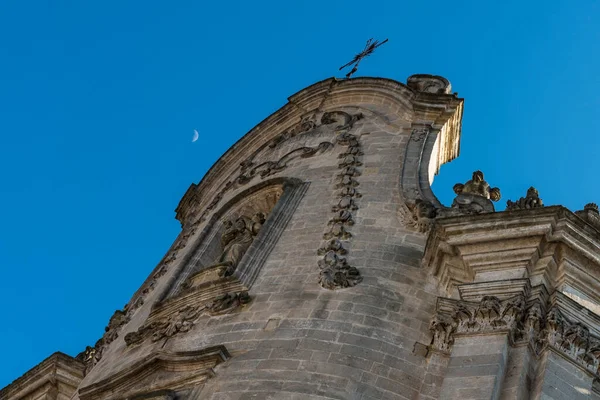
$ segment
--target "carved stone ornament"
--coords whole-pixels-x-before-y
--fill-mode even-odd
[[[437,211],[434,205],[427,201],[420,199],[416,199],[414,203],[400,204],[399,211],[399,217],[404,224],[422,233],[427,233],[435,221],[437,215]]]
[[[449,94],[451,91],[451,87],[450,82],[446,79],[440,76],[431,75],[425,74],[418,74],[410,76],[407,80],[407,85],[412,88],[420,92],[435,94]]]
[[[494,296],[484,296],[479,303],[463,301],[455,301],[451,312],[438,313],[430,323],[430,327],[433,337],[431,348],[448,353],[456,335],[464,334],[487,333],[495,331],[507,331],[514,341],[523,331],[523,319],[525,308],[525,303],[522,295],[517,296],[503,301]]]
[[[269,148],[275,148],[282,143],[289,139],[301,134],[316,129],[317,125],[314,119],[315,115],[311,113],[311,114],[303,117],[300,122],[276,137],[269,143]]]
[[[102,357],[105,348],[117,338],[122,327],[129,322],[130,318],[124,311],[117,309],[109,321],[109,325],[105,327],[105,332],[102,338],[98,340],[93,347],[87,346],[85,350],[77,355],[76,358],[84,363],[86,367],[86,374],[99,362]]]
[[[551,307],[544,316],[539,303],[535,302],[525,309],[524,296],[520,295],[503,301],[493,296],[484,296],[479,303],[445,299],[453,304],[450,310],[439,311],[432,320],[429,327],[432,334],[432,342],[429,348],[444,352],[450,352],[456,336],[464,335],[483,334],[502,331],[507,332],[512,343],[523,342],[528,342],[536,354],[540,354],[546,347],[551,347],[585,368],[598,377],[600,373],[600,339],[590,333],[590,329],[581,322],[573,322],[567,319],[557,307]]]
[[[584,220],[598,229],[600,229],[600,214],[598,210],[598,205],[594,203],[589,203],[585,205],[583,210],[577,211],[575,213],[576,215]]]
[[[545,320],[545,326],[534,340],[535,349],[539,352],[543,350],[545,346],[551,346],[582,366],[597,376],[600,372],[600,338],[591,335],[588,328],[579,322],[572,322],[563,316],[559,309],[553,306],[547,314]]]
[[[338,166],[341,171],[336,177],[336,188],[339,189],[337,203],[332,206],[332,212],[336,214],[327,222],[329,227],[322,238],[329,241],[316,252],[323,257],[317,262],[320,270],[319,281],[321,287],[332,290],[354,286],[362,280],[360,273],[357,268],[351,266],[343,256],[349,253],[344,246],[344,242],[351,239],[352,235],[348,228],[354,224],[353,212],[359,208],[355,200],[362,196],[356,188],[360,185],[356,178],[360,175],[359,167],[363,166],[361,158],[364,154],[357,136],[348,132],[352,129],[353,123],[363,117],[359,114],[354,116],[341,112],[330,112],[324,114],[321,120],[322,124],[339,124],[334,128],[338,135],[336,141],[338,145],[346,146],[346,150],[338,156],[340,160]]]
[[[186,227],[190,222],[193,226],[197,226],[207,218],[214,208],[218,205],[228,192],[248,183],[256,177],[263,179],[283,171],[291,161],[300,158],[308,158],[329,151],[334,147],[334,143],[325,141],[315,146],[302,146],[294,149],[279,158],[265,161],[258,159],[274,152],[285,142],[297,136],[308,135],[316,129],[328,129],[338,134],[349,131],[357,120],[362,119],[362,114],[353,115],[340,111],[325,112],[321,117],[320,125],[316,121],[317,110],[303,116],[300,122],[277,136],[268,143],[258,149],[247,159],[242,162],[238,171],[228,179],[223,186],[202,211],[194,210],[199,205],[196,193],[197,186],[192,185],[182,200],[184,210],[178,209],[178,217]],[[341,162],[351,162],[350,159]],[[357,153],[348,155],[355,156]]]
[[[292,150],[276,161],[266,161],[254,166],[254,163],[247,164],[247,168],[237,179],[238,184],[242,185],[250,181],[256,176],[260,176],[261,178],[265,178],[275,174],[285,169],[290,161],[299,158],[308,158],[320,153],[327,151],[333,148],[333,144],[329,142],[321,142],[318,146],[312,147],[302,147]],[[222,198],[222,195],[216,198]]]
[[[487,212],[495,212],[492,201],[497,201],[501,199],[500,189],[496,188],[490,188],[489,184],[484,179],[484,174],[480,171],[475,171],[471,179],[464,184],[458,183],[454,185],[453,189],[457,196],[454,200],[451,208],[457,210],[463,214],[477,214]]]
[[[196,320],[203,315],[219,315],[231,312],[250,302],[250,298],[247,292],[241,292],[239,293],[229,293],[219,296],[213,300],[199,306],[187,306],[175,312],[158,319],[149,318],[149,320],[136,331],[128,333],[124,338],[127,345],[132,345],[139,344],[149,338],[153,343],[162,339],[167,339],[177,334],[189,331],[194,325]]]
[[[520,210],[536,208],[543,207],[543,201],[539,197],[538,191],[534,187],[530,187],[527,191],[526,197],[522,197],[518,200],[514,202],[510,200],[507,201],[506,210]]]
[[[180,352],[157,351],[135,362],[97,382],[83,387],[79,389],[79,399],[84,400],[121,400],[125,399],[138,400],[162,400],[187,398],[182,397],[182,393],[187,393],[194,388],[202,385],[209,379],[215,376],[215,366],[231,358],[225,346],[215,346],[199,350]]]

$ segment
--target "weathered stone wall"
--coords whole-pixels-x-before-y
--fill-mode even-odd
[[[250,293],[254,299],[247,309],[236,315],[203,319],[191,333],[168,344],[174,351],[223,343],[232,354],[231,360],[218,369],[216,378],[210,381],[202,393],[207,398],[221,399],[254,398],[333,398],[348,399],[398,395],[415,398],[421,386],[425,359],[410,354],[415,341],[427,341],[429,316],[433,311],[435,296],[424,292],[425,276],[419,264],[425,239],[401,227],[397,217],[397,206],[400,200],[399,179],[410,129],[380,127],[367,118],[356,123],[352,132],[358,136],[364,150],[362,173],[357,179],[362,197],[356,201],[359,208],[355,214],[355,224],[350,229],[353,236],[348,247],[348,261],[360,270],[364,280],[354,287],[336,291],[325,290],[318,285],[319,273],[317,251],[323,242],[323,235],[332,216],[331,208],[337,201],[334,176],[339,173],[337,151],[288,169],[285,174],[310,182],[310,186],[290,222],[264,266]]]
[[[184,226],[199,215],[205,217],[185,248],[166,272],[144,296],[144,302],[130,317],[116,340],[103,350],[102,357],[81,384],[90,387],[159,350],[167,352],[182,352],[214,346],[225,346],[231,357],[215,368],[215,376],[200,386],[200,399],[270,398],[318,399],[418,398],[428,366],[425,356],[412,354],[415,342],[430,342],[428,326],[439,294],[433,285],[428,285],[427,271],[420,266],[426,235],[404,224],[398,209],[404,201],[402,180],[412,187],[411,195],[429,189],[430,157],[435,143],[438,149],[431,162],[434,171],[438,164],[454,157],[456,144],[446,142],[459,140],[461,101],[445,93],[424,94],[427,105],[414,105],[420,92],[391,81],[361,79],[342,82],[322,83],[297,95],[293,109],[316,112],[317,120],[325,112],[344,112],[358,118],[342,133],[352,135],[358,142],[359,153],[352,165],[359,172],[351,177],[355,208],[351,210],[354,225],[345,225],[344,245],[348,264],[360,271],[362,281],[352,287],[329,290],[320,285],[319,249],[328,242],[324,238],[337,214],[331,208],[340,202],[345,158],[351,146],[337,143],[340,130],[310,131],[283,142],[273,150],[263,153],[276,160],[300,145],[310,147],[324,141],[335,143],[334,149],[310,157],[293,159],[275,176],[302,180],[309,185],[250,289],[251,303],[230,315],[198,317],[190,331],[152,343],[149,339],[139,346],[127,346],[123,339],[128,332],[135,332],[150,315],[151,306],[167,292],[201,243],[211,212],[216,213],[240,192],[262,180],[256,177],[242,187],[226,191],[208,214],[201,214],[212,197],[222,192],[222,185],[248,155],[275,136],[263,123],[230,150],[207,176],[196,190],[205,196],[190,201],[191,191],[181,203],[197,204],[194,213],[180,208]],[[283,125],[296,118],[284,114]],[[443,126],[458,113],[451,126]],[[440,145],[445,155],[438,154]]]

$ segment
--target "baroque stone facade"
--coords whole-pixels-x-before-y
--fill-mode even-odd
[[[456,197],[450,206],[441,205],[429,187],[440,166],[458,156],[463,103],[443,77],[414,74],[405,84],[382,78],[327,79],[290,96],[289,103],[259,124],[228,150],[199,183],[190,185],[175,213],[183,228],[166,254],[122,311],[117,309],[99,340],[74,357],[56,353],[0,391],[0,399],[201,399],[218,400],[269,399],[600,399],[600,215],[594,203],[575,213],[560,206],[546,206],[533,186],[519,200],[508,200],[506,211],[497,213],[493,204],[501,199],[500,189],[490,186],[480,170],[453,186]]]

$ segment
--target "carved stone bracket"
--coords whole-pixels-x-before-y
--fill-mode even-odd
[[[344,246],[344,242],[350,239],[352,235],[349,230],[350,226],[354,225],[353,212],[359,208],[355,201],[362,196],[356,188],[360,185],[357,179],[360,175],[361,159],[363,153],[359,139],[356,135],[349,133],[355,121],[363,117],[359,114],[354,116],[341,112],[330,112],[324,114],[321,120],[322,124],[330,124],[339,123],[336,127],[337,139],[337,144],[346,146],[346,150],[339,155],[339,164],[340,172],[336,177],[337,196],[339,200],[332,206],[332,210],[335,214],[328,223],[329,229],[323,234],[323,239],[328,240],[317,252],[322,257],[318,263],[320,271],[319,282],[321,286],[327,289],[336,289],[354,286],[362,280],[358,269],[349,265],[346,258],[340,256],[347,254],[347,250]]]

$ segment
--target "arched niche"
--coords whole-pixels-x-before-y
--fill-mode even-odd
[[[237,194],[213,214],[200,236],[195,248],[157,306],[183,295],[196,287],[217,280],[225,280],[229,291],[237,291],[248,290],[256,279],[262,266],[288,223],[307,188],[309,183],[293,178],[276,178],[261,182]],[[223,272],[227,265],[219,265],[228,259],[231,260],[231,242],[226,238],[239,220],[244,220],[246,230],[254,231],[244,239],[251,239],[250,243],[238,247],[238,251],[235,257],[235,265],[230,266],[231,271]],[[265,216],[262,220],[257,219],[257,215]],[[233,242],[245,241],[234,238]]]

